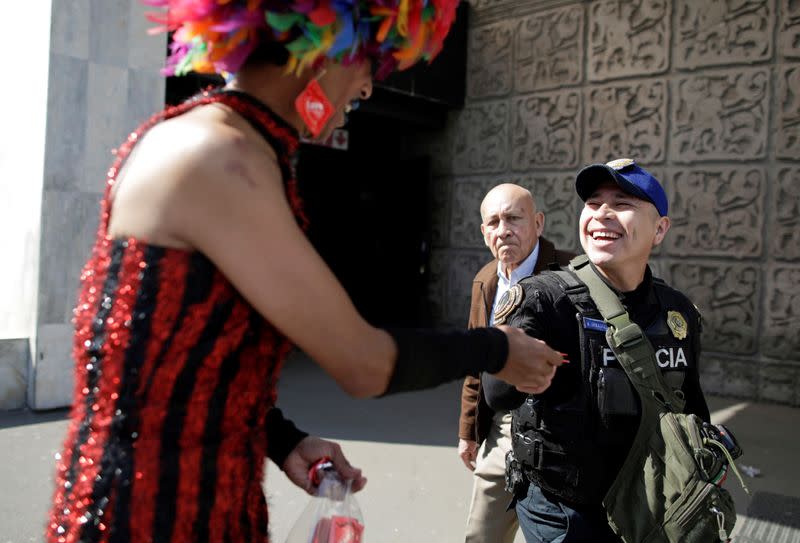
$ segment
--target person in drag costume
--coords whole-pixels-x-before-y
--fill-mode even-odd
[[[370,98],[373,79],[437,56],[455,15],[457,0],[147,0],[157,11],[150,17],[174,35],[165,73],[180,75],[190,71],[224,73],[229,83],[160,112],[127,137],[108,172],[98,232],[92,253],[82,272],[73,349],[76,377],[71,422],[57,465],[53,503],[46,529],[48,541],[268,541],[268,514],[262,486],[264,456],[272,458],[297,485],[307,488],[307,468],[323,456],[332,456],[338,470],[360,488],[365,482],[359,471],[348,464],[337,445],[302,433],[276,409],[276,385],[285,355],[296,344],[354,397],[371,397],[430,387],[471,374],[489,372],[529,393],[546,389],[562,356],[539,341],[509,327],[448,332],[378,329],[364,320],[304,234],[305,219],[295,186],[294,163],[300,136],[323,139],[342,123],[353,101]]]

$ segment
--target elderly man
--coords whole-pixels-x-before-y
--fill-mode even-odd
[[[481,229],[484,239],[494,258],[479,271],[473,282],[469,324],[470,328],[492,325],[494,309],[501,297],[522,278],[545,269],[551,263],[566,264],[573,255],[555,249],[552,243],[540,237],[544,227],[544,214],[537,210],[532,193],[521,186],[507,183],[496,186],[487,193],[480,207],[482,220]],[[482,391],[480,378],[466,377],[462,392],[462,402],[459,432],[459,455],[467,468],[474,471],[474,484],[465,540],[470,543],[512,543],[516,532],[517,520],[514,511],[507,510],[511,495],[504,491],[505,456],[510,447],[510,414],[506,411],[494,413],[486,403]]]
[[[519,281],[502,323],[518,327],[567,355],[571,363],[558,370],[550,388],[543,393],[527,395],[487,375],[483,380],[489,406],[513,410],[513,461],[509,463],[510,478],[521,482],[515,490],[517,515],[527,542],[556,541],[563,543],[617,543],[622,540],[611,531],[602,502],[627,456],[640,422],[639,400],[626,374],[606,340],[607,325],[583,283],[571,268],[562,272],[551,271]],[[640,327],[654,348],[655,360],[667,384],[685,399],[684,411],[708,421],[709,411],[699,383],[700,315],[686,296],[652,276],[648,263],[652,249],[661,243],[670,228],[667,196],[657,179],[629,158],[585,167],[577,176],[575,189],[585,204],[579,220],[579,237],[587,259],[574,261],[577,270],[590,265],[619,300],[632,321]]]

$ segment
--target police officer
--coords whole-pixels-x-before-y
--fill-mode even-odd
[[[625,460],[638,426],[640,408],[636,393],[605,339],[606,325],[582,282],[571,271],[550,271],[521,280],[495,311],[495,322],[516,326],[567,355],[569,363],[559,368],[550,388],[540,394],[526,395],[488,375],[483,381],[488,404],[495,409],[513,409],[512,436],[513,458],[508,461],[509,479],[519,481],[515,488],[516,506],[520,526],[528,542],[620,542],[609,526],[601,502]],[[585,204],[579,222],[579,240],[591,264],[620,299],[633,321],[642,328],[656,351],[657,363],[670,387],[681,390],[686,400],[685,412],[695,414],[707,421],[710,415],[698,379],[700,315],[686,296],[653,277],[647,262],[654,247],[661,243],[670,227],[667,197],[657,179],[630,159],[620,159],[604,164],[594,164],[581,170],[576,179],[576,191]]]

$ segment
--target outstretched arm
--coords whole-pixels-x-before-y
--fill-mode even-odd
[[[545,345],[508,328],[499,339],[496,331],[474,330],[456,345],[479,345],[502,359],[473,362],[462,367],[449,357],[441,336],[416,334],[392,335],[365,322],[340,284],[302,232],[290,208],[274,153],[247,125],[235,126],[235,118],[213,123],[182,117],[156,128],[148,146],[144,140],[117,196],[112,213],[112,234],[116,236],[135,235],[143,239],[195,249],[208,256],[258,312],[317,362],[348,393],[359,398],[435,385],[486,369],[524,389],[539,390],[547,386],[560,356]],[[435,353],[441,359],[425,358],[419,354]],[[429,371],[431,361],[436,362],[435,371]],[[197,114],[213,116],[217,110]]]

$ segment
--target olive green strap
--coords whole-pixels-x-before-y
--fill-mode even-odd
[[[665,382],[658,366],[652,345],[638,325],[632,321],[616,294],[600,277],[585,254],[574,258],[570,263],[570,267],[587,286],[590,296],[609,327],[606,331],[606,340],[643,402],[653,400],[668,410],[682,413],[685,403],[684,399],[678,396]]]

